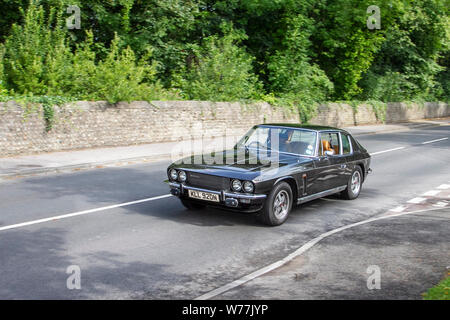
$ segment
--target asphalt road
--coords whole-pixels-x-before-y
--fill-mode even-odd
[[[175,197],[166,197],[31,225],[20,225],[23,223],[168,194],[165,172],[168,162],[89,170],[75,173],[29,177],[0,184],[0,299],[71,299],[100,298],[139,299],[194,298],[254,271],[284,257],[314,237],[332,229],[380,215],[433,188],[450,180],[450,139],[427,144],[423,142],[450,137],[450,126],[443,126],[419,130],[362,136],[357,139],[373,154],[372,161],[373,174],[367,180],[358,199],[353,201],[340,200],[334,196],[313,201],[296,208],[283,226],[271,228],[260,224],[254,216],[209,209],[197,212],[187,212]],[[81,274],[81,290],[67,288],[67,268],[72,265],[80,266]],[[340,241],[340,253],[345,254],[346,241]],[[408,232],[414,233],[418,225],[413,224]],[[382,153],[376,153],[401,147],[405,148]]]
[[[296,259],[273,271],[214,297],[214,299],[257,299],[261,297],[268,299],[385,299],[393,300],[422,299],[422,294],[445,277],[450,271],[450,210],[433,207],[426,211],[411,213],[370,222],[339,232],[325,239]],[[377,287],[373,285],[375,280],[369,278],[376,271],[379,275]]]

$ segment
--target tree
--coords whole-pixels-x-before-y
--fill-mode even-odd
[[[38,5],[39,1],[32,0],[26,12],[22,11],[23,17],[23,25],[13,24],[10,36],[8,36],[5,42],[4,67],[6,75],[5,78],[8,87],[19,93],[43,95],[56,91],[56,87],[64,84],[58,83],[61,81],[65,70],[64,66],[70,58],[70,49],[67,45],[65,31],[60,12],[54,6],[46,16],[44,7]]]
[[[258,98],[261,94],[261,86],[256,76],[253,72],[252,62],[254,58],[249,55],[244,49],[237,45],[246,36],[229,28],[223,37],[213,36],[206,37],[202,45],[193,47],[195,58],[180,77],[179,84],[188,99],[222,101],[233,101],[243,99],[247,99]]]
[[[378,99],[388,101],[396,101],[416,99],[434,99],[446,89],[444,67],[446,58],[442,58],[442,64],[438,64],[440,57],[448,56],[449,30],[448,7],[441,1],[418,0],[413,3],[404,1],[403,6],[398,8],[394,19],[386,33],[386,39],[377,53],[374,61],[369,71],[360,84],[365,88],[365,92],[361,97]],[[441,72],[441,78],[436,76]],[[444,82],[439,83],[438,79]]]
[[[302,122],[307,122],[312,115],[315,108],[315,103],[321,101],[325,101],[332,92],[333,88],[332,83],[318,65],[311,63],[311,46],[310,37],[313,30],[313,20],[300,14],[294,17],[287,17],[286,22],[288,29],[282,42],[283,46],[270,57],[268,65],[270,88],[275,95],[285,100],[284,103],[289,103],[300,107],[300,114]]]

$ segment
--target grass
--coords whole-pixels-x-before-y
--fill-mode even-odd
[[[428,290],[427,292],[423,294],[423,299],[426,300],[450,300],[450,275],[447,275],[447,277],[435,286],[429,289]]]

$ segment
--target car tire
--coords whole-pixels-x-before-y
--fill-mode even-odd
[[[362,187],[363,177],[362,171],[360,167],[361,166],[356,166],[356,167],[353,171],[351,177],[350,177],[348,182],[347,187],[342,193],[342,197],[345,199],[350,200],[356,199],[359,195]]]
[[[195,203],[192,202],[192,201],[185,199],[180,199],[183,206],[187,208],[189,210],[200,210],[204,208],[206,206],[201,204]]]
[[[285,182],[280,182],[274,187],[267,198],[263,208],[259,214],[260,220],[265,224],[271,226],[277,226],[283,224],[287,219],[292,208],[293,204],[293,194],[291,188],[289,184]]]

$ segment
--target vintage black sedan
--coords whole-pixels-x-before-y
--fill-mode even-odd
[[[188,209],[195,210],[208,206],[212,206],[245,212],[256,212],[264,223],[272,226],[279,225],[286,221],[293,206],[339,192],[344,199],[354,199],[358,197],[363,183],[370,171],[370,156],[364,147],[345,130],[330,127],[294,124],[261,124],[253,127],[232,149],[228,150],[187,157],[175,162],[168,167],[167,172],[172,195],[179,197],[183,205]]]

